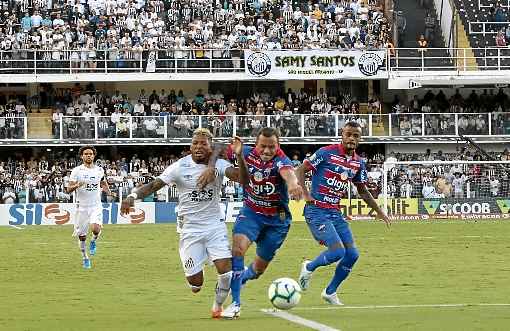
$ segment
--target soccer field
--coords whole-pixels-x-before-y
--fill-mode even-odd
[[[267,298],[267,288],[273,279],[284,276],[297,279],[303,257],[312,258],[322,249],[312,240],[304,223],[294,223],[287,240],[267,272],[260,279],[250,282],[243,291],[243,308],[241,318],[234,321],[212,320],[210,314],[216,276],[212,268],[206,268],[206,283],[201,293],[193,295],[186,284],[178,257],[178,243],[175,225],[124,225],[106,226],[90,271],[82,269],[79,249],[70,227],[30,226],[20,230],[10,227],[0,227],[0,330],[258,330],[271,331],[308,329],[303,325],[264,313],[263,309],[271,308]],[[351,224],[361,255],[351,275],[341,288],[339,296],[346,306],[332,308],[321,301],[320,294],[333,272],[334,266],[320,268],[314,275],[310,290],[304,293],[300,305],[290,312],[293,319],[302,318],[338,330],[508,330],[510,326],[510,221],[465,222],[461,221],[428,221],[418,223],[402,222],[394,224],[388,231],[382,223],[360,222]],[[247,263],[255,250],[251,248]]]

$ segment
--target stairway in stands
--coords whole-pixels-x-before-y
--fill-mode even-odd
[[[417,42],[421,34],[424,34],[425,28],[425,17],[428,11],[436,18],[436,27],[434,42],[428,47],[444,48],[446,44],[442,36],[440,29],[440,24],[433,8],[429,9],[424,8],[419,5],[419,1],[411,0],[399,0],[395,2],[395,11],[402,11],[407,22],[405,34],[403,40],[403,44],[398,47],[411,48],[418,48]],[[429,70],[452,70],[453,61],[446,48],[444,49],[429,49],[425,55],[432,58],[425,59],[425,67],[436,67]],[[399,57],[412,57],[409,59],[399,59],[399,67],[403,70],[416,70],[417,67],[421,67],[421,62],[420,55],[417,50],[399,50]],[[409,69],[402,69],[407,67]]]
[[[27,114],[28,120],[28,139],[49,139],[53,138],[52,133],[52,109],[40,109],[39,111],[35,111]]]

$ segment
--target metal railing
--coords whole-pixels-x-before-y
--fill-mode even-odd
[[[485,35],[492,34],[496,34],[503,28],[507,27],[510,23],[510,22],[468,22],[469,24],[469,28],[468,30],[470,35],[479,34]]]
[[[395,50],[395,54],[389,57],[389,70],[394,72],[399,71],[462,71],[501,70],[510,70],[510,48],[453,48],[452,51],[453,56],[448,56],[447,49],[443,48],[428,48],[424,49],[412,48],[399,48]]]
[[[86,49],[79,50],[63,49],[46,50],[32,49],[22,49],[14,51],[0,51],[0,73],[13,74],[47,74],[106,73],[124,73],[131,72],[182,73],[197,72],[201,73],[224,72],[244,72],[244,52],[240,49],[225,50],[221,49],[159,49],[135,51],[131,49],[100,50]]]
[[[304,114],[282,115],[196,115],[141,116],[113,116],[95,116],[91,117],[75,116],[61,116],[60,121],[54,123],[54,139],[63,140],[91,139],[100,140],[123,139],[127,140],[166,139],[190,139],[194,128],[208,128],[214,136],[226,138],[236,136],[247,138],[253,138],[261,127],[268,126],[279,128],[282,138],[340,138],[341,129],[346,122],[353,121],[360,123],[364,137],[454,137],[460,134],[474,136],[493,136],[510,134],[510,113],[500,113],[410,113],[388,114]],[[25,128],[23,139],[27,139]]]
[[[196,50],[185,50],[167,49],[163,50],[143,51],[138,58],[121,58],[111,59],[110,52],[117,54],[124,51],[114,50],[94,51],[95,57],[83,60],[72,53],[79,55],[84,51],[64,50],[57,51],[58,57],[53,51],[35,50],[0,51],[0,74],[25,74],[38,75],[42,74],[115,73],[239,73],[245,73],[244,50],[238,50],[222,51],[217,49],[204,51],[205,58],[197,58]],[[510,70],[510,48],[492,48],[428,48],[424,49],[416,48],[399,48],[388,51],[384,70],[397,71],[432,71],[436,70],[449,71]],[[342,53],[349,52],[345,50],[337,50]],[[209,75],[203,79],[211,79]]]
[[[478,8],[490,8],[495,6],[496,2],[496,1],[492,0],[488,0],[482,1],[484,0],[478,0]],[[499,3],[500,4],[502,8],[510,8],[510,0],[498,0],[497,3]]]

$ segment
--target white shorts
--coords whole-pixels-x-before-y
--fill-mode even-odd
[[[185,275],[188,277],[198,273],[203,270],[203,267],[206,262],[212,262],[219,259],[230,258],[232,257],[228,236],[227,228],[225,225],[224,227],[211,230],[207,232],[199,233],[180,233],[179,252]]]
[[[88,234],[89,224],[97,224],[102,225],[102,208],[99,206],[93,206],[95,207],[86,208],[82,207],[77,209],[75,216],[74,229],[73,236],[85,236]]]

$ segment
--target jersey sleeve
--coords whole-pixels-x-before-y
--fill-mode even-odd
[[[277,153],[277,157],[276,164],[278,172],[282,172],[280,171],[286,168],[290,168],[292,169],[294,168],[292,162],[285,154],[282,150],[279,150]]]
[[[314,153],[314,154],[309,157],[304,159],[303,163],[307,164],[308,166],[312,168],[313,171],[317,170],[317,168],[325,159],[325,155],[326,153],[324,149],[325,148],[321,148]]]
[[[175,183],[176,180],[178,175],[179,165],[179,161],[177,161],[166,168],[162,174],[157,177],[158,178],[168,185],[172,184],[170,183]]]
[[[226,169],[232,166],[230,162],[227,161],[222,159],[218,159],[215,166],[218,171],[218,175],[222,177],[226,175],[225,174]]]
[[[360,161],[360,167],[358,171],[354,177],[352,179],[352,183],[357,184],[364,184],[367,182],[368,178],[368,174],[366,168],[365,161]]]

